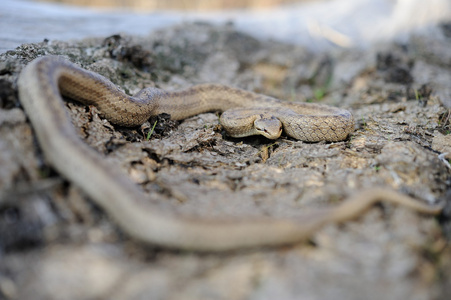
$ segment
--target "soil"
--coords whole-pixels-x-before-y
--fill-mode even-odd
[[[235,30],[232,26],[214,26],[202,23],[188,23],[159,31],[146,38],[121,35],[75,42],[47,41],[36,44],[26,44],[0,55],[0,298],[9,299],[397,299],[446,299],[451,292],[451,253],[449,248],[451,199],[451,137],[450,132],[451,86],[451,44],[450,25],[438,26],[432,36],[415,35],[404,44],[394,43],[363,50],[339,50],[318,54],[294,45],[260,41]],[[144,246],[122,233],[103,211],[92,203],[79,188],[62,178],[45,160],[17,96],[17,77],[23,67],[34,58],[48,54],[62,55],[85,68],[106,76],[130,95],[145,87],[156,86],[168,90],[175,90],[206,82],[222,83],[287,100],[324,103],[350,109],[356,120],[355,131],[342,143],[307,143],[284,137],[274,141],[259,137],[235,139],[226,136],[218,122],[218,113],[205,113],[177,123],[162,114],[137,128],[120,128],[99,117],[97,109],[67,100],[67,108],[82,139],[131,176],[164,211],[197,216],[268,216],[293,217],[306,208],[337,204],[356,191],[377,186],[394,189],[428,203],[449,202],[440,217],[424,216],[402,207],[384,204],[375,207],[355,221],[324,227],[307,242],[290,246],[213,254],[202,254]]]

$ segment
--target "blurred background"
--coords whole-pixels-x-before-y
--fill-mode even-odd
[[[238,8],[245,9],[251,8],[255,9],[273,7],[293,3],[306,2],[315,0],[212,0],[167,0],[163,1],[159,0],[36,0],[36,1],[61,3],[73,5],[94,7],[101,8],[122,8],[140,11],[165,10],[175,10],[204,11],[215,10],[234,9]]]
[[[379,43],[396,39],[402,40],[413,32],[427,32],[435,24],[451,21],[451,0],[445,0],[220,0],[214,1],[202,0],[49,0],[0,0],[0,53],[14,48],[23,43],[39,42],[45,39],[69,40],[90,37],[102,37],[120,33],[139,35],[149,35],[153,30],[187,21],[203,21],[218,24],[232,24],[238,29],[261,39],[269,39],[303,45],[315,51],[326,51],[332,48],[366,47]]]

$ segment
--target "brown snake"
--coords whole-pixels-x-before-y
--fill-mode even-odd
[[[138,125],[147,120],[150,114],[169,113],[175,119],[181,119],[191,115],[213,110],[222,110],[238,106],[248,109],[255,103],[259,114],[272,120],[272,116],[263,111],[262,103],[271,106],[291,119],[296,108],[289,103],[289,110],[279,107],[282,102],[268,97],[219,85],[203,85],[179,92],[166,92],[156,89],[144,89],[135,97],[127,96],[108,80],[97,74],[82,69],[59,57],[47,56],[35,60],[27,65],[20,75],[18,82],[20,100],[32,124],[46,158],[63,176],[84,190],[86,194],[109,214],[126,233],[142,242],[159,246],[197,251],[221,251],[261,246],[269,246],[293,243],[308,238],[318,229],[327,223],[344,221],[358,216],[376,202],[383,200],[404,205],[423,213],[438,214],[443,207],[439,205],[429,206],[404,195],[385,189],[372,189],[363,191],[337,206],[313,211],[298,219],[281,219],[265,217],[260,218],[215,220],[209,219],[196,219],[184,216],[164,215],[156,209],[143,204],[142,199],[149,197],[117,168],[111,165],[78,138],[63,104],[62,94],[86,104],[92,104],[98,107],[102,114],[113,123],[130,126]],[[351,116],[347,111],[323,106],[304,105],[304,109],[310,116],[300,122],[318,129],[320,133],[310,133],[306,140],[313,141],[324,139],[332,141],[344,139],[354,125]],[[343,124],[337,127],[329,123],[339,118]],[[314,115],[319,108],[324,109],[319,116]],[[321,131],[331,127],[335,128],[331,132]],[[307,137],[304,130],[298,137]]]

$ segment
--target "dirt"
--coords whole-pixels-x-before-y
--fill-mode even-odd
[[[81,138],[124,171],[157,201],[162,211],[199,216],[264,216],[294,217],[307,208],[337,204],[356,191],[376,186],[394,189],[428,203],[451,200],[450,152],[451,65],[449,25],[437,27],[434,35],[414,36],[404,44],[395,43],[363,50],[339,50],[326,53],[313,53],[297,46],[260,41],[235,30],[232,25],[217,27],[201,23],[191,23],[161,30],[146,38],[119,35],[76,42],[47,41],[21,46],[0,56],[0,298],[15,299],[446,299],[451,291],[451,254],[448,243],[450,234],[449,216],[451,209],[449,202],[441,217],[427,217],[404,208],[384,204],[375,207],[355,221],[327,226],[314,235],[309,242],[296,245],[217,254],[201,254],[143,246],[122,233],[103,211],[93,204],[80,189],[64,179],[46,163],[17,95],[17,76],[27,63],[38,56],[51,54],[62,55],[87,69],[100,73],[131,94],[151,85],[172,91],[203,82],[216,82],[239,87],[287,100],[325,103],[350,109],[356,120],[355,131],[342,143],[306,143],[283,137],[276,142],[260,137],[234,139],[226,136],[218,122],[218,113],[205,113],[180,122],[171,121],[168,116],[158,116],[140,127],[130,129],[118,127],[99,117],[96,109],[68,101],[66,105]]]

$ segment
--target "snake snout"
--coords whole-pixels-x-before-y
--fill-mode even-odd
[[[280,120],[275,117],[271,116],[272,117],[263,117],[259,118],[254,121],[254,128],[257,134],[260,134],[264,136],[269,139],[275,139],[279,138],[282,132],[282,124]]]

